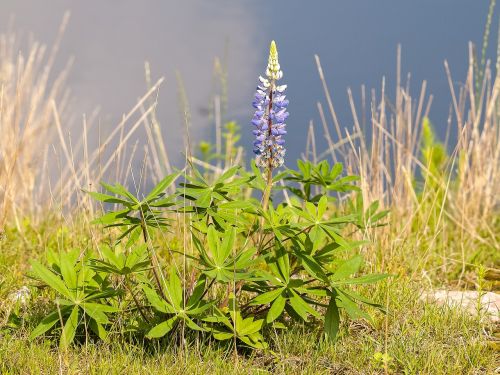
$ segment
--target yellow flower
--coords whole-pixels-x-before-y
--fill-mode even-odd
[[[282,77],[283,73],[280,69],[280,67],[278,59],[278,53],[275,41],[273,40],[270,45],[270,49],[267,69],[266,70],[266,75],[272,80],[278,80]]]

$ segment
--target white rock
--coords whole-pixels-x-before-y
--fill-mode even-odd
[[[429,301],[433,301],[439,305],[446,305],[452,307],[457,307],[463,309],[472,315],[477,316],[478,314],[478,307],[479,297],[481,306],[480,313],[493,322],[500,322],[500,294],[492,292],[465,291],[435,290],[435,291],[425,292],[420,296],[421,300]]]

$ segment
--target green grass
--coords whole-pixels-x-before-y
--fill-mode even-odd
[[[93,243],[84,225],[63,229],[57,221],[53,220],[41,225],[32,226],[26,221],[21,229],[23,236],[17,229],[9,228],[0,244],[0,374],[35,373],[108,373],[112,374],[135,373],[230,373],[251,374],[259,373],[308,374],[370,374],[385,373],[384,361],[379,358],[386,351],[389,359],[386,364],[388,373],[423,374],[492,374],[498,364],[498,354],[489,347],[484,332],[495,328],[457,310],[426,303],[419,300],[419,295],[428,282],[412,274],[411,268],[420,262],[407,263],[395,277],[376,285],[363,287],[361,291],[376,301],[388,304],[388,315],[373,311],[373,323],[360,320],[348,323],[344,319],[339,340],[333,345],[327,344],[318,328],[298,325],[288,332],[276,331],[265,332],[271,348],[267,351],[246,351],[240,348],[237,358],[229,347],[197,336],[188,336],[183,344],[172,345],[171,340],[135,342],[111,334],[109,342],[85,342],[81,336],[78,344],[67,351],[59,351],[56,340],[51,340],[50,336],[30,342],[28,336],[50,304],[47,291],[33,288],[31,301],[19,311],[19,319],[15,328],[7,318],[12,309],[8,294],[24,285],[34,285],[24,275],[29,268],[28,258],[42,258],[46,248],[71,248],[75,246],[84,248]],[[375,260],[366,266],[376,270],[382,266],[382,262]],[[396,269],[397,259],[395,255],[391,268]],[[488,254],[491,261],[495,252]]]
[[[498,200],[500,140],[498,109],[498,87],[491,79],[496,76],[483,61],[485,46],[481,58],[470,56],[472,76],[463,80],[464,103],[454,107],[459,139],[445,148],[434,136],[430,123],[414,104],[421,103],[426,108],[427,97],[423,88],[420,97],[414,97],[402,86],[397,87],[397,99],[389,106],[384,90],[368,105],[375,110],[371,123],[371,141],[365,138],[355,115],[354,126],[361,137],[339,148],[348,171],[360,176],[365,202],[379,201],[390,210],[389,225],[353,235],[358,239],[369,239],[371,244],[361,249],[366,262],[363,273],[377,272],[390,273],[392,277],[374,285],[357,287],[357,291],[386,306],[387,314],[372,310],[373,321],[341,319],[340,335],[334,344],[326,343],[320,324],[297,324],[288,331],[264,331],[270,349],[250,351],[239,347],[236,356],[230,346],[190,332],[185,337],[171,336],[167,339],[138,341],[141,335],[126,336],[120,319],[114,320],[108,341],[94,340],[82,331],[77,332],[76,343],[67,350],[58,349],[58,332],[29,341],[28,336],[54,304],[54,294],[26,277],[32,258],[44,262],[47,251],[89,250],[112,238],[108,232],[87,223],[99,214],[85,216],[94,209],[80,189],[103,178],[101,146],[87,147],[74,160],[63,160],[64,169],[57,171],[62,180],[51,180],[41,164],[43,151],[52,147],[45,136],[56,124],[64,134],[54,102],[59,103],[57,91],[37,102],[41,107],[25,108],[20,103],[33,103],[33,93],[41,96],[36,72],[50,70],[50,65],[43,69],[32,64],[23,65],[5,55],[0,61],[17,67],[7,79],[3,100],[0,145],[4,168],[0,168],[0,374],[102,374],[271,373],[294,374],[491,374],[499,372],[500,356],[490,341],[498,332],[498,326],[454,308],[442,307],[420,300],[421,293],[433,288],[495,290],[499,285],[478,276],[485,269],[498,269],[500,264],[500,220]],[[219,132],[216,144],[223,145],[222,137],[226,137],[223,165],[240,164],[244,159],[241,147],[236,145],[240,133],[233,123],[224,135]],[[165,268],[171,261],[168,249],[184,250],[183,228],[174,227],[172,234],[162,235],[156,251]],[[149,155],[156,155],[156,149],[165,151],[159,124],[154,115],[143,123],[153,126],[156,135],[149,143]],[[14,304],[10,296],[26,284],[32,295],[25,307]],[[16,113],[33,113],[32,131],[20,133]],[[157,164],[163,170],[170,171],[169,160],[166,155],[146,160],[152,171]],[[123,163],[116,162],[116,179],[126,185],[132,183]],[[317,159],[314,132],[309,132],[305,158]],[[203,144],[201,163],[215,160],[209,144]],[[456,79],[448,75],[452,97],[461,98]],[[161,78],[140,100],[148,103],[161,83]],[[330,96],[318,56],[316,60],[327,100]],[[106,142],[116,140],[120,150],[127,150],[127,142],[111,137]],[[341,126],[335,125],[338,140],[345,140]],[[69,141],[61,138],[61,148],[73,150]],[[126,130],[124,121],[115,128],[116,135]],[[129,159],[121,151],[109,159]],[[157,103],[153,99],[149,107],[140,109],[148,113]],[[47,207],[59,207],[54,215],[47,213]],[[327,124],[325,133],[330,140],[329,129],[335,124]],[[127,115],[131,118],[140,108],[136,107]],[[88,139],[85,127],[79,138]],[[28,212],[31,219],[21,219]],[[445,150],[455,150],[448,156]]]

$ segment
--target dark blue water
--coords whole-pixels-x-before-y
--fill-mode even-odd
[[[430,116],[440,134],[444,135],[451,99],[443,65],[445,58],[449,61],[455,81],[464,81],[467,67],[468,41],[480,44],[489,3],[484,0],[447,0],[391,1],[387,0],[315,1],[284,0],[240,2],[226,0],[166,1],[99,0],[73,1],[3,0],[0,4],[0,31],[5,31],[10,15],[15,15],[14,29],[23,31],[25,37],[31,31],[41,42],[52,43],[65,10],[71,10],[71,19],[63,40],[59,58],[60,66],[72,55],[76,58],[68,81],[75,99],[75,112],[81,114],[99,106],[101,127],[109,131],[145,91],[143,63],[150,61],[154,77],[166,76],[166,80],[160,92],[158,114],[171,156],[179,155],[183,148],[183,126],[179,110],[176,71],[182,76],[192,114],[192,133],[194,140],[210,138],[213,132],[213,122],[205,115],[211,103],[213,62],[215,57],[227,58],[229,103],[223,120],[237,120],[244,129],[243,141],[251,150],[251,102],[257,78],[265,70],[269,41],[276,39],[290,102],[289,132],[287,138],[290,158],[297,158],[304,149],[309,119],[315,121],[318,137],[322,135],[316,101],[325,103],[314,60],[314,53],[320,56],[341,124],[351,128],[352,118],[346,94],[347,87],[351,87],[356,101],[360,102],[360,86],[365,83],[368,94],[371,88],[380,89],[382,76],[386,76],[389,97],[395,97],[396,49],[398,43],[402,44],[402,77],[411,71],[413,95],[418,96],[422,80],[428,80],[428,92],[435,94]],[[492,44],[496,44],[497,23],[495,18],[492,29]],[[494,57],[495,46],[491,46],[490,57]]]

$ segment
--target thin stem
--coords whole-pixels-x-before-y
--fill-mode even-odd
[[[266,176],[267,183],[266,188],[265,188],[263,197],[262,206],[264,211],[267,211],[269,204],[270,197],[273,183],[272,174],[272,167],[268,167],[267,170],[267,178]]]
[[[216,279],[214,279],[216,278],[212,279],[208,286],[205,290],[200,298],[200,300],[202,300],[211,288],[214,283]]]
[[[139,302],[132,289],[130,286],[128,278],[125,276],[124,280],[125,288],[129,291],[140,314],[146,322],[149,322],[149,320],[145,314],[143,310],[141,304],[140,306]]]
[[[141,227],[144,241],[151,256],[151,262],[152,268],[151,268],[160,293],[164,300],[165,298],[166,300],[163,290],[159,276],[155,268],[159,266],[159,265],[154,252],[150,247],[149,244],[149,238],[143,212],[141,208],[139,211],[140,213]]]
[[[272,163],[274,156],[272,152],[272,146],[269,146],[269,157],[267,169],[267,174],[266,178],[267,184],[264,192],[262,206],[263,204],[263,210],[267,211],[272,188],[273,181],[272,179],[273,165]],[[273,94],[274,80],[271,85],[269,96],[268,115],[268,137],[270,138],[272,135],[272,120],[271,116],[273,100]]]
[[[268,209],[269,203],[272,187],[273,182],[272,179],[272,168],[270,165],[267,169],[267,184],[263,194],[262,205],[263,210],[265,213]],[[258,238],[259,248],[261,247],[265,237],[264,230],[264,216],[260,216],[260,229]],[[261,250],[259,250],[260,254]]]

